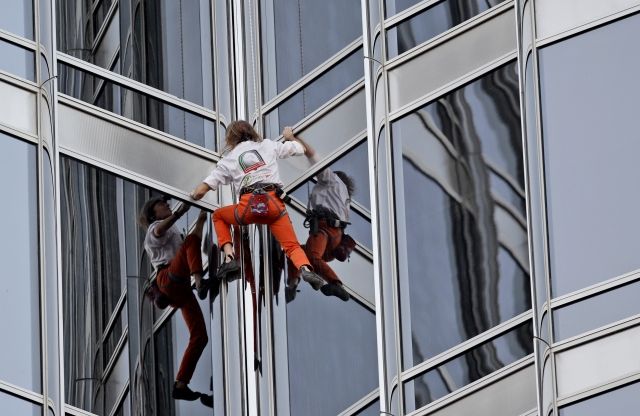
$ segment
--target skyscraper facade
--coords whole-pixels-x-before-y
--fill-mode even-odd
[[[514,416],[635,415],[640,407],[640,310],[637,299],[640,275],[638,135],[634,126],[640,74],[640,0],[552,0],[17,0],[5,3],[0,18],[0,181],[5,199],[0,220],[5,236],[0,255],[5,271],[0,290],[2,347],[0,357],[0,413],[10,415],[320,415],[468,415]],[[189,386],[214,396],[213,410],[197,402],[173,401],[170,390],[189,335],[179,310],[157,308],[143,295],[155,273],[143,249],[145,232],[136,221],[145,200],[162,195],[189,202],[189,193],[223,157],[228,123],[239,118],[249,121],[266,140],[282,140],[283,127],[290,126],[318,152],[317,162],[292,157],[279,163],[290,217],[299,240],[306,241],[305,214],[318,173],[325,168],[346,172],[355,182],[346,232],[358,243],[348,261],[331,263],[352,298],[347,303],[301,284],[293,297],[287,293],[288,271],[284,254],[266,226],[252,225],[234,231],[243,278],[221,283],[219,296],[200,301],[209,341]],[[235,202],[239,190],[224,186],[197,203],[176,225],[187,234],[201,209],[211,210]],[[206,269],[219,263],[215,231],[208,220],[201,252]]]

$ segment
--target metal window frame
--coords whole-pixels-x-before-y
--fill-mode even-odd
[[[481,13],[422,43],[405,52],[385,61],[390,70],[424,53],[429,50],[447,42],[453,38],[458,36],[474,28],[483,24],[497,16],[506,12],[514,6],[514,0],[505,0],[505,1]],[[385,24],[385,43],[386,41],[386,30],[392,28]],[[432,1],[426,0],[429,4],[426,8],[432,5]],[[388,54],[383,55],[388,57]]]
[[[58,51],[56,54],[59,62],[78,70],[86,72],[101,78],[107,81],[129,89],[155,99],[211,121],[216,122],[219,117],[223,123],[225,120],[214,111],[176,96],[154,88],[140,82],[90,63]]]

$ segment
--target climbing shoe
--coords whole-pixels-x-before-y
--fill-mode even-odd
[[[231,260],[222,264],[218,269],[217,276],[220,281],[225,279],[230,282],[239,278],[240,276],[240,267],[235,258],[231,258]]]
[[[172,394],[173,399],[179,400],[194,401],[201,397],[201,393],[193,391],[187,386],[180,388],[176,387],[176,384],[174,383]]]
[[[294,300],[297,294],[298,290],[297,288],[300,281],[300,279],[298,278],[288,282],[285,287],[285,299],[286,303],[288,303]]]
[[[199,299],[203,300],[207,298],[211,284],[209,283],[211,283],[210,279],[203,279],[202,278],[200,287],[196,289],[197,293]]]
[[[213,408],[213,395],[201,394],[200,399],[201,403],[206,406],[210,408]]]
[[[341,284],[331,283],[327,283],[326,285],[322,286],[320,290],[324,295],[329,296],[335,296],[342,300],[346,302],[350,299],[350,295],[344,288]]]
[[[303,280],[310,284],[314,290],[318,290],[326,283],[321,277],[304,266],[299,270]]]

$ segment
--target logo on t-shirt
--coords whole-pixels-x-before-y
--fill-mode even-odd
[[[250,150],[243,153],[238,157],[238,161],[242,169],[245,174],[258,169],[259,168],[266,165],[260,154],[255,150]]]

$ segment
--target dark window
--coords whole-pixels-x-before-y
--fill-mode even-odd
[[[557,297],[634,270],[640,267],[640,238],[638,240],[640,195],[638,184],[640,169],[637,159],[640,148],[638,137],[636,102],[640,92],[638,77],[640,70],[640,54],[627,52],[636,48],[636,41],[640,36],[640,15],[636,14],[540,50],[540,76],[549,234],[549,246],[553,296]]]

